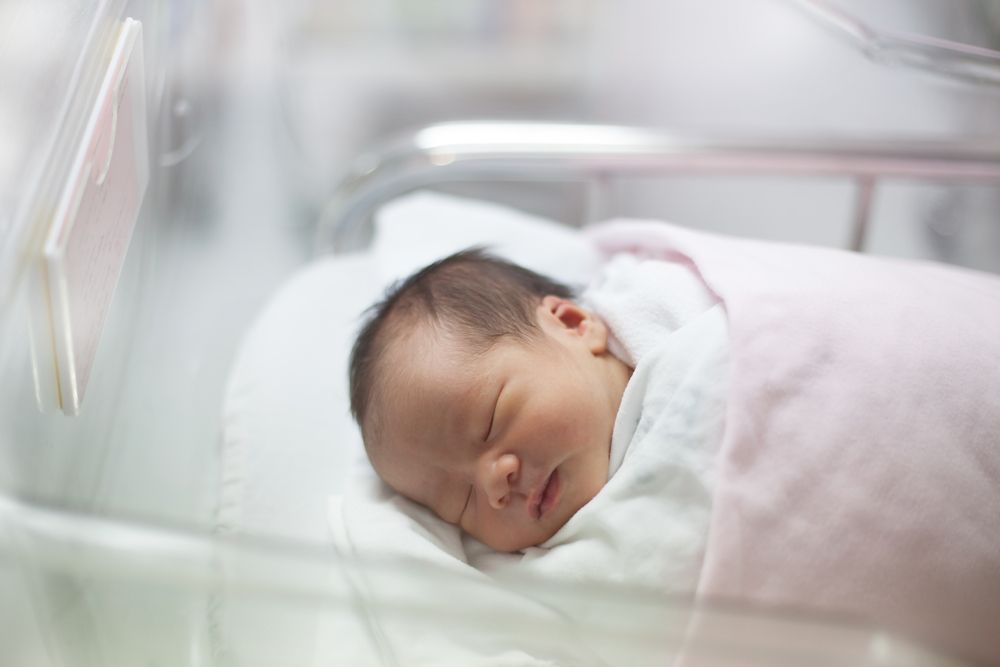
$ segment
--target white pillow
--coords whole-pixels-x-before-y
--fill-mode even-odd
[[[593,278],[601,262],[600,254],[576,229],[500,205],[429,192],[419,192],[400,199],[384,207],[377,216],[374,252],[379,273],[386,282],[405,277],[435,260],[474,245],[486,246],[491,251],[516,263],[577,288],[582,288]]]
[[[328,495],[344,487],[351,466],[362,450],[358,430],[350,415],[346,376],[349,351],[360,315],[379,295],[379,281],[371,256],[367,254],[324,258],[303,268],[289,279],[271,299],[246,334],[235,359],[224,398],[221,449],[221,483],[217,515],[217,530],[266,535],[313,542],[329,543],[324,511]]]
[[[324,543],[331,542],[326,517],[327,498],[342,491],[354,465],[362,458],[359,431],[349,415],[347,372],[348,355],[363,311],[383,294],[385,286],[433,261],[470,245],[485,245],[498,254],[574,286],[583,287],[595,273],[600,261],[597,251],[574,229],[499,205],[422,191],[399,199],[384,207],[376,216],[376,235],[372,250],[354,255],[324,258],[302,268],[279,289],[248,330],[236,355],[224,399],[220,460],[221,478],[216,529]]]

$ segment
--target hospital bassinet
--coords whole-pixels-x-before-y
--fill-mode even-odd
[[[337,555],[306,528],[276,525],[268,532],[241,523],[239,511],[220,522],[215,506],[227,479],[217,479],[217,461],[190,481],[213,489],[192,489],[192,496],[210,496],[212,506],[197,523],[102,511],[100,504],[75,503],[85,490],[59,491],[67,467],[22,443],[50,438],[66,460],[95,465],[71,449],[78,424],[111,435],[109,406],[98,406],[77,420],[36,413],[35,398],[23,389],[35,386],[30,356],[10,353],[27,345],[25,305],[36,296],[20,274],[4,307],[3,493],[0,507],[0,663],[15,665],[242,665],[397,664],[378,623],[379,616],[402,619],[425,632],[514,637],[525,646],[556,646],[574,642],[601,647],[592,664],[605,664],[602,656],[649,650],[681,652],[693,664],[856,665],[934,665],[959,663],[853,619],[805,617],[788,611],[741,608],[609,585],[569,586],[553,582],[514,580],[502,582],[515,594],[531,599],[600,600],[607,616],[589,626],[541,625],[520,617],[497,617],[489,609],[463,608],[460,613],[448,600],[475,599],[477,583],[455,580],[427,564],[393,559],[356,561]],[[861,251],[871,239],[870,223],[876,186],[888,181],[996,184],[1000,181],[1000,146],[981,142],[878,140],[822,141],[674,136],[646,129],[589,125],[472,122],[432,125],[366,152],[324,208],[314,242],[320,253],[341,253],[349,263],[371,238],[370,218],[382,204],[410,190],[484,184],[502,199],[520,183],[580,183],[587,206],[577,222],[615,214],[631,179],[724,177],[791,189],[815,177],[835,188],[836,211],[849,220],[824,238]],[[713,629],[691,644],[684,631],[694,621]],[[378,582],[378,598],[359,594],[358,577]],[[140,236],[133,240],[133,254],[154,240]],[[128,360],[104,360],[110,367],[127,367]],[[223,447],[213,447],[204,457],[224,456]],[[141,298],[125,289],[116,299]],[[127,328],[111,332],[112,339],[130,334]],[[856,198],[845,197],[845,188],[856,188]]]
[[[348,562],[318,544],[234,534],[221,535],[63,510],[14,496],[3,500],[5,604],[7,648],[20,664],[115,664],[165,658],[171,664],[310,664],[318,656],[355,662],[358,653],[338,654],[338,636],[366,637],[371,660],[393,661],[380,651],[380,636],[368,616],[373,612],[403,615],[431,633],[441,629],[486,634],[500,626],[532,643],[579,641],[579,635],[605,646],[682,646],[686,624],[693,616],[717,619],[720,631],[702,644],[684,647],[694,659],[750,664],[938,664],[937,659],[873,628],[836,619],[814,619],[693,602],[630,589],[565,587],[552,582],[508,581],[511,590],[538,597],[540,586],[553,596],[599,598],[609,611],[606,621],[587,628],[519,626],[517,618],[494,618],[488,610],[451,614],[448,599],[475,595],[475,586],[453,581],[425,564],[410,562]],[[876,143],[829,146],[794,143],[695,142],[628,128],[472,123],[429,127],[363,159],[360,171],[339,190],[320,227],[320,243],[345,248],[366,232],[362,223],[377,206],[397,193],[441,182],[511,178],[602,179],[637,170],[712,170],[837,175],[868,182],[887,177],[1000,180],[1000,161],[994,147]],[[360,599],[350,579],[359,569],[394,593],[380,600]],[[854,239],[862,239],[869,197],[864,192],[855,215]]]

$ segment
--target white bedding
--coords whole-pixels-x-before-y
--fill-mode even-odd
[[[645,326],[641,272],[659,268],[627,266],[588,295],[589,303],[612,324],[620,355],[638,364],[619,413],[612,450],[614,475],[603,491],[547,543],[521,557],[494,554],[385,488],[361,457],[359,435],[346,410],[346,359],[358,312],[390,280],[460,247],[499,240],[507,245],[506,256],[578,285],[594,277],[598,256],[577,233],[499,207],[434,195],[419,195],[401,200],[382,215],[374,251],[354,258],[325,259],[300,273],[279,293],[250,332],[239,355],[226,401],[222,457],[223,479],[220,529],[319,540],[358,556],[397,554],[432,562],[452,572],[457,586],[433,589],[417,577],[375,580],[359,574],[354,579],[367,627],[327,625],[331,617],[268,625],[231,612],[221,600],[211,626],[217,645],[237,663],[252,661],[258,642],[289,665],[332,664],[347,651],[354,663],[389,664],[662,664],[666,656],[641,646],[617,645],[612,651],[579,628],[616,627],[634,631],[633,637],[659,635],[665,619],[609,612],[586,596],[569,599],[541,586],[529,595],[513,595],[504,584],[514,573],[580,581],[638,582],[662,592],[691,590],[701,562],[710,492],[724,484],[707,463],[717,443],[723,398],[736,387],[727,377],[728,323],[720,307],[706,303],[678,265],[671,276],[652,277],[675,288],[668,304],[651,304],[657,320],[672,327],[669,334]],[[404,587],[409,595],[424,596],[453,617],[468,609],[498,620],[481,633],[443,623],[413,627],[414,618],[364,602],[379,599],[387,586]],[[858,634],[859,652],[891,650],[886,637]],[[547,643],[519,632],[532,622],[556,639]],[[672,619],[673,645],[683,640],[684,619]],[[850,643],[842,631],[831,633],[836,648]],[[480,220],[484,235],[471,233]]]

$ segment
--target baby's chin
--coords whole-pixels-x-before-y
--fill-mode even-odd
[[[540,545],[555,535],[562,526],[560,525],[538,534],[533,534],[529,536],[515,536],[493,537],[472,535],[475,539],[484,544],[491,549],[495,551],[507,553],[516,553]]]
[[[550,539],[566,524],[575,512],[575,511],[568,516],[562,517],[553,516],[550,521],[545,521],[500,535],[481,535],[469,534],[474,538],[495,551],[511,553],[521,552],[529,548],[538,546]]]

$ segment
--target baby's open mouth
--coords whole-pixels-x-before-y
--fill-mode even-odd
[[[558,470],[557,468],[549,476],[537,497],[532,503],[530,508],[532,516],[537,520],[543,516],[555,505],[558,500],[561,488]]]

